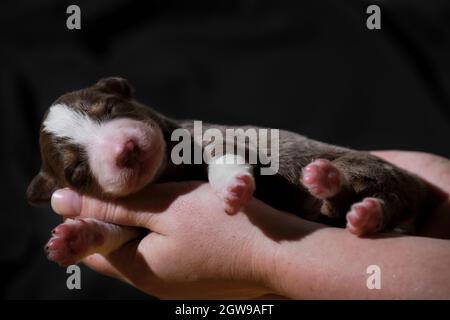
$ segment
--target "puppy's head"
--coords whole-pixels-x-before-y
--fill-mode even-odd
[[[86,89],[65,94],[56,100],[46,113],[40,132],[40,142],[42,166],[40,171],[29,185],[27,192],[28,201],[33,204],[47,203],[50,199],[51,195],[57,188],[70,187],[81,193],[102,197],[120,197],[136,192],[152,181],[162,169],[166,148],[161,129],[161,118],[149,108],[142,105],[133,98],[133,89],[126,79],[119,78],[107,78]]]

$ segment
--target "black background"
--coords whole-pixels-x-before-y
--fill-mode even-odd
[[[3,1],[0,5],[0,138],[1,143],[0,296],[7,299],[92,298],[147,298],[141,292],[82,268],[82,291],[67,291],[65,270],[46,260],[42,249],[52,228],[60,221],[49,209],[33,209],[26,203],[24,193],[27,185],[40,166],[37,138],[39,125],[44,112],[59,95],[92,84],[101,77],[115,75],[126,77],[134,84],[138,98],[163,113],[176,118],[193,118],[225,124],[251,124],[289,129],[319,140],[360,149],[409,149],[431,152],[450,157],[450,4],[449,0],[345,1],[322,0],[308,1],[143,1],[63,1],[59,0],[19,1]],[[382,11],[382,29],[371,31],[366,28],[366,9],[369,4],[379,4]],[[79,32],[66,29],[66,7],[76,3],[81,7],[82,28]]]

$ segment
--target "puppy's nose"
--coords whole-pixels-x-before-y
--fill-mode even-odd
[[[116,158],[116,165],[119,167],[133,168],[139,161],[139,156],[140,158],[141,151],[139,147],[136,143],[136,142],[132,140],[128,140],[128,141],[118,148],[118,150]]]

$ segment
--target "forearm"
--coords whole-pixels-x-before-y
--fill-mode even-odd
[[[436,201],[441,201],[436,203],[436,210],[428,213],[428,217],[419,230],[419,235],[435,237],[446,239],[450,239],[450,160],[440,156],[421,152],[407,151],[373,151],[372,153],[377,156],[396,165],[416,174],[430,184],[430,191],[434,194]]]
[[[436,155],[427,153],[412,151],[372,151],[371,153],[379,157],[400,167],[416,174],[425,180],[434,185],[449,196],[450,192],[450,160],[446,158]]]
[[[275,293],[289,297],[299,299],[405,299],[450,298],[450,273],[448,269],[450,262],[450,245],[448,241],[427,238],[411,237],[388,237],[373,239],[357,238],[341,229],[331,228],[321,228],[316,224],[302,220],[301,224],[310,224],[316,230],[297,240],[280,242],[274,245],[275,266],[268,282]],[[380,267],[381,273],[381,289],[368,289],[367,280],[369,276],[366,269],[371,265],[376,265]]]

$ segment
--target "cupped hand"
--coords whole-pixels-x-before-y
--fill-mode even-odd
[[[96,254],[86,258],[84,262],[91,268],[101,273],[118,278],[154,296],[173,299],[178,298],[253,298],[271,293],[267,281],[273,254],[273,239],[296,236],[304,231],[300,225],[298,231],[294,228],[299,219],[271,208],[259,201],[253,199],[246,209],[246,215],[242,212],[231,216],[224,212],[222,203],[207,183],[186,182],[154,185],[129,198],[114,202],[105,202],[84,196],[79,196],[72,191],[66,189],[53,199],[52,204],[55,211],[66,217],[90,217],[116,224],[145,228],[152,231],[142,239],[130,242],[107,257]]]
[[[280,244],[285,243],[295,244],[293,250],[297,255],[305,251],[301,239],[322,226],[274,209],[253,198],[245,210],[231,216],[224,212],[222,203],[207,183],[193,182],[154,185],[126,199],[114,202],[104,202],[65,190],[65,196],[54,200],[52,204],[55,211],[66,217],[74,216],[89,217],[121,225],[141,227],[152,231],[144,238],[129,243],[107,257],[92,255],[84,260],[87,265],[98,272],[120,279],[154,296],[171,299],[222,298],[254,298],[269,294],[289,293],[291,282],[283,280],[292,258],[292,254],[283,254]],[[444,158],[424,153],[392,151],[376,151],[375,155],[417,174],[429,182],[441,196],[442,201],[430,217],[422,235],[450,238],[450,161]],[[292,266],[299,285],[306,280],[302,275],[308,273],[297,264]],[[355,237],[352,242],[367,243]]]

